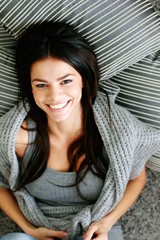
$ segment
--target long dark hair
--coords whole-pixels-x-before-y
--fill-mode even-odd
[[[32,119],[36,125],[36,129],[35,150],[30,160],[24,173],[23,180],[18,187],[19,188],[35,180],[43,173],[46,168],[50,150],[49,135],[48,136],[47,119],[46,114],[36,105],[32,93],[30,77],[30,70],[33,63],[39,60],[49,57],[57,58],[66,62],[69,64],[81,75],[83,83],[82,98],[81,100],[83,112],[83,135],[81,136],[69,146],[68,153],[68,158],[70,162],[70,170],[72,171],[75,167],[79,158],[85,153],[86,158],[82,162],[77,173],[77,185],[83,178],[88,170],[90,170],[103,179],[104,179],[108,165],[107,165],[102,156],[102,140],[94,120],[92,105],[96,98],[98,88],[99,70],[96,57],[93,51],[85,40],[69,25],[62,22],[42,22],[44,23],[35,24],[28,28],[19,39],[18,42],[16,54],[16,62],[20,85],[24,102],[28,102],[30,106],[30,110],[28,113],[27,117]],[[84,170],[84,166],[86,166],[83,176],[80,173]]]

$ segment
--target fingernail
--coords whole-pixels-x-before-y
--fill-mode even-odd
[[[65,237],[66,236],[69,234],[66,232],[63,233]]]
[[[88,237],[84,237],[84,240],[90,240],[90,238]]]

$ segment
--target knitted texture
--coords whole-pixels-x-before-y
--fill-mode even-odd
[[[144,167],[146,162],[152,154],[160,149],[160,131],[149,126],[137,119],[125,109],[117,105],[111,100],[109,111],[107,99],[104,93],[99,93],[93,107],[94,115],[97,126],[101,135],[110,160],[109,170],[108,170],[102,191],[96,203],[82,209],[81,206],[56,206],[52,207],[42,203],[41,204],[37,203],[33,197],[23,188],[14,193],[20,207],[27,219],[36,226],[43,226],[55,229],[65,230],[69,231],[69,239],[73,239],[76,234],[83,228],[85,230],[92,221],[98,220],[107,214],[115,207],[122,197],[126,188],[128,181],[138,176]],[[0,186],[8,187],[12,190],[15,188],[19,180],[19,166],[15,151],[15,144],[16,136],[21,124],[27,113],[21,102],[17,107],[15,107],[3,116],[0,119],[0,130],[1,134],[0,139]],[[63,214],[65,217],[58,218],[59,214]],[[74,215],[74,211],[79,210],[78,214]],[[73,216],[70,222],[68,216]]]

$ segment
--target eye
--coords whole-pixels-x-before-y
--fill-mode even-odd
[[[65,79],[67,80],[64,80],[60,83],[63,84],[67,84],[72,82],[74,80],[70,79]]]
[[[38,88],[42,88],[47,87],[47,84],[46,84],[40,83],[42,84],[36,84],[37,89]]]

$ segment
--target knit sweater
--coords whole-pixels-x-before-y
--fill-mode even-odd
[[[68,230],[69,234],[69,239],[73,239],[75,235],[79,232],[81,228],[86,229],[91,222],[100,219],[110,212],[115,207],[122,197],[126,188],[128,181],[138,176],[144,167],[146,162],[150,157],[154,153],[160,149],[160,131],[157,130],[140,121],[136,118],[124,108],[111,101],[109,110],[106,95],[102,93],[99,93],[93,106],[94,118],[100,133],[107,153],[110,161],[109,168],[107,172],[102,191],[96,203],[79,210],[79,213],[72,217],[72,221],[67,221],[67,216],[71,215],[78,210],[78,206],[52,206],[42,203],[37,203],[33,196],[32,197],[24,187],[14,193],[20,208],[29,221],[36,226],[42,226],[54,229]],[[22,103],[18,105],[0,118],[0,186],[1,186],[14,190],[19,180],[20,172],[19,164],[15,152],[15,141],[17,133],[27,113]],[[60,219],[57,217],[59,213],[64,213],[64,218]]]

